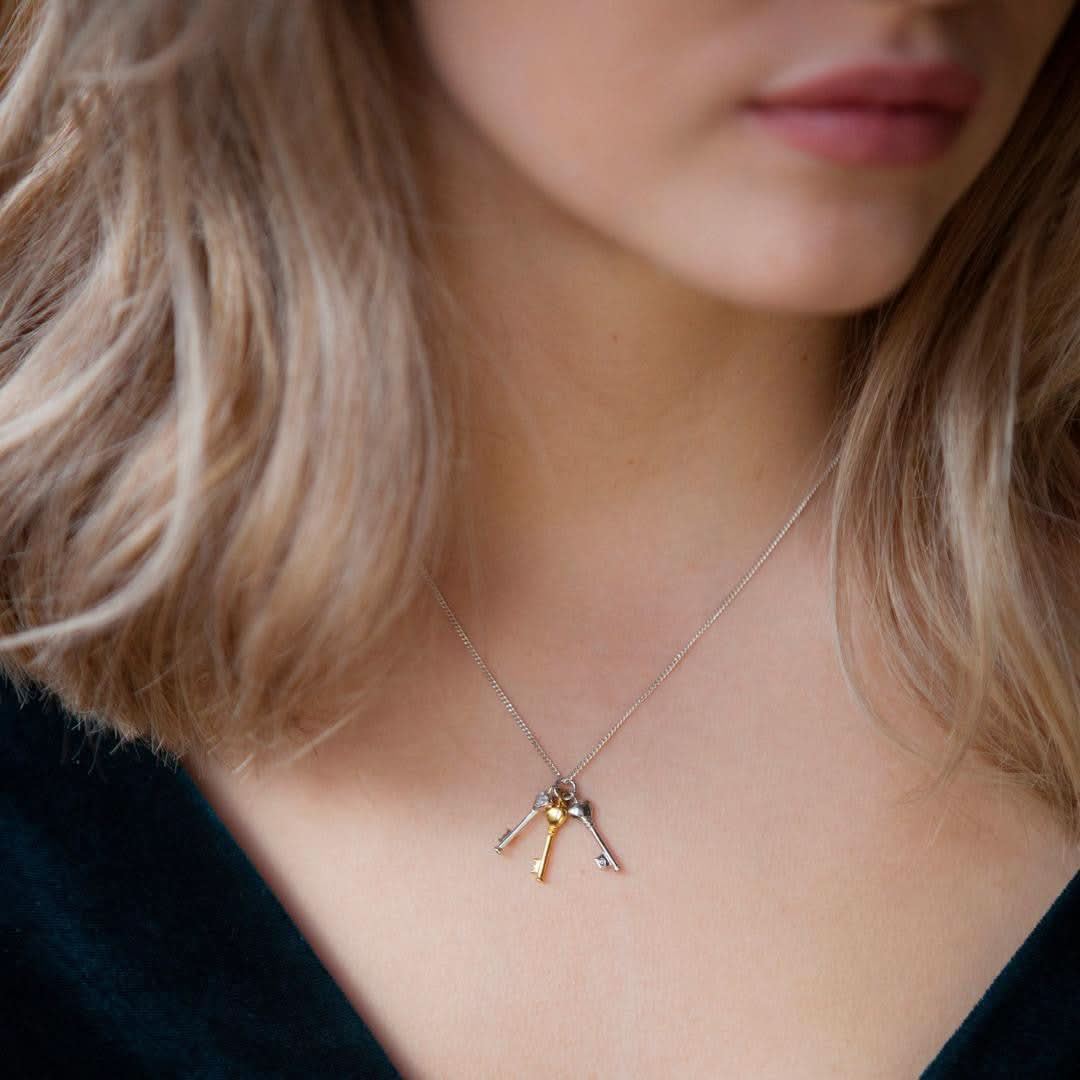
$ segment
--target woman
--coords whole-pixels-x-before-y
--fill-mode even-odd
[[[1073,916],[1080,916],[1080,536],[1080,90],[1072,71],[1080,28],[1071,3],[669,0],[558,4],[39,0],[9,10],[1,113],[3,661],[26,707],[8,704],[7,855],[15,870],[4,944],[25,982],[12,1019],[26,1066],[187,1075],[883,1077],[1065,1075],[1080,1055],[1069,1017],[1080,1001]],[[72,719],[93,734],[108,784],[67,766]]]

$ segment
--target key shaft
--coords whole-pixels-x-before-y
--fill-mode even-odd
[[[579,820],[589,831],[601,850],[601,854],[595,857],[594,861],[599,868],[604,869],[620,870],[618,863],[596,829],[591,817],[591,804],[586,800],[576,802],[568,808],[568,813]]]
[[[540,857],[535,860],[533,866],[533,871],[538,882],[542,883],[553,839],[556,833],[566,820],[568,815],[565,805],[560,801],[548,807],[545,815],[548,821],[548,826],[543,850]]]
[[[552,799],[546,790],[537,794],[533,806],[517,824],[503,833],[494,849],[498,853],[518,835],[533,819],[539,813],[552,805]]]

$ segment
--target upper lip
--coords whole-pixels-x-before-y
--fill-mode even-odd
[[[966,112],[974,106],[982,92],[982,82],[971,70],[955,62],[918,63],[866,63],[830,70],[822,75],[766,92],[749,103],[756,106],[825,107],[917,107]]]

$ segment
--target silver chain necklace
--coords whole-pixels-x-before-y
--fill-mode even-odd
[[[494,849],[498,854],[543,810],[548,823],[547,834],[542,855],[533,862],[532,871],[538,882],[542,882],[553,836],[569,816],[577,818],[589,831],[601,849],[594,861],[598,867],[618,871],[620,867],[593,824],[590,802],[577,797],[576,777],[592,760],[628,719],[654,692],[726,609],[777,547],[839,460],[838,452],[819,479],[807,493],[770,543],[716,610],[712,613],[617,721],[584,756],[569,773],[563,774],[512,703],[474,645],[439,588],[426,570],[422,568],[421,573],[460,639],[512,718],[554,775],[554,782],[536,795],[531,808],[517,824],[503,833]]]

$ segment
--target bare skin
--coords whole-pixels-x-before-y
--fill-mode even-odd
[[[795,26],[802,4],[637,0],[632,4],[467,3],[418,5],[430,61],[414,71],[432,106],[419,146],[439,259],[468,319],[452,333],[471,388],[451,547],[437,578],[476,644],[556,761],[568,769],[628,706],[750,566],[826,463],[820,449],[834,416],[844,317],[901,284],[943,216],[1000,141],[1070,4],[1056,1],[1018,16],[1013,4],[823,2]],[[1036,803],[969,773],[932,801],[899,802],[927,773],[876,731],[851,698],[833,649],[826,575],[827,484],[770,560],[680,667],[579,778],[624,872],[599,872],[588,832],[571,821],[557,834],[544,886],[529,875],[544,834],[536,823],[499,857],[490,849],[550,777],[427,595],[401,631],[409,645],[376,703],[288,770],[241,780],[204,754],[184,764],[405,1077],[912,1077],[924,1069],[1080,866],[1080,857]],[[904,177],[847,173],[742,142],[737,128],[698,126],[702,72],[731,72],[733,96],[784,72],[733,67],[749,56],[784,57],[819,33],[830,49],[925,50],[954,36],[984,68],[991,103],[945,163]],[[893,723],[932,750],[941,736],[933,722],[873,669],[875,695]]]
[[[820,578],[807,572],[819,555],[792,535],[659,692],[636,714],[579,778],[601,831],[624,867],[618,875],[594,867],[595,844],[581,826],[569,821],[556,836],[544,885],[534,882],[529,865],[542,846],[543,826],[535,822],[499,856],[491,848],[545,782],[545,767],[508,717],[437,609],[428,641],[393,678],[384,704],[286,771],[240,781],[209,759],[185,762],[201,789],[405,1077],[731,1077],[910,1079],[929,1063],[1080,865],[1077,855],[1036,806],[965,775],[945,797],[904,807],[897,799],[925,774],[876,732],[852,704],[833,657]],[[567,684],[558,665],[520,641],[485,650],[558,762],[574,760],[640,683],[641,649],[614,626],[591,695]],[[928,719],[897,698],[889,718],[930,746],[935,742]]]

